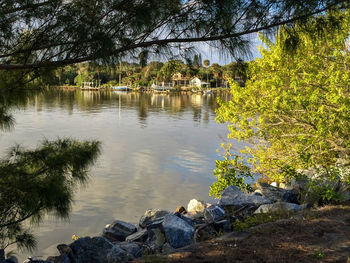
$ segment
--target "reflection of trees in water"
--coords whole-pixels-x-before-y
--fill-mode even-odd
[[[58,90],[53,89],[44,91],[39,94],[34,95],[34,99],[30,99],[28,104],[35,107],[39,112],[43,107],[50,108],[56,108],[67,109],[69,114],[72,114],[75,108],[81,111],[93,111],[95,112],[107,107],[113,108],[117,107],[137,110],[140,121],[145,122],[151,112],[165,112],[170,115],[180,116],[185,112],[192,110],[193,114],[193,119],[197,122],[204,121],[209,122],[209,116],[215,114],[215,110],[218,108],[217,97],[221,97],[226,102],[230,97],[228,92],[223,92],[209,96],[198,94],[167,94],[149,93],[129,92],[107,91],[92,91],[70,90]]]

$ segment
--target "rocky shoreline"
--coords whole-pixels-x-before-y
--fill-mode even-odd
[[[57,246],[60,256],[50,256],[45,260],[30,258],[24,263],[34,262],[39,263],[71,263],[106,262],[110,263],[119,262],[126,262],[146,255],[159,254],[168,254],[190,245],[217,237],[232,231],[232,223],[238,220],[243,220],[248,216],[258,213],[270,213],[280,210],[297,212],[306,208],[307,204],[299,205],[298,200],[298,190],[294,188],[289,190],[273,186],[266,183],[257,183],[255,192],[248,194],[241,191],[237,186],[231,186],[226,189],[216,204],[209,204],[193,198],[186,207],[180,206],[173,212],[157,209],[150,209],[141,217],[137,226],[127,222],[116,220],[104,227],[101,236],[89,237],[72,236],[74,241],[70,244],[61,244]],[[8,258],[1,263],[14,263],[14,259]]]

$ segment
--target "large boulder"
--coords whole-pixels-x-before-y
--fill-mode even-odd
[[[196,223],[196,220],[194,218],[181,214],[177,212],[175,212],[174,215],[180,218],[186,222],[193,227],[195,227]]]
[[[155,221],[162,219],[168,214],[170,214],[170,212],[165,210],[154,209],[150,209],[145,212],[145,214],[140,218],[139,225],[140,227],[145,228],[149,225],[153,223]]]
[[[262,194],[265,197],[272,201],[273,203],[278,202],[298,203],[298,195],[291,190],[287,190],[282,188],[276,187],[266,183],[261,183],[257,182],[256,184],[257,192]]]
[[[126,237],[127,237],[136,232],[137,230],[135,226],[129,223],[123,221],[117,220],[111,224],[107,225],[103,230],[103,237],[105,237],[109,240],[113,242],[116,241],[125,241]]]
[[[134,258],[138,258],[142,256],[142,249],[141,245],[140,245],[136,243],[124,242],[122,242],[118,244],[121,248],[127,252],[128,259],[131,260]]]
[[[169,244],[174,248],[179,248],[192,244],[194,241],[194,228],[185,221],[182,219],[174,215],[170,214],[169,214],[165,216],[163,224],[165,234]]]
[[[126,236],[126,241],[129,242],[144,242],[146,241],[148,237],[148,233],[147,229],[143,229],[143,230],[136,232],[133,234],[127,237]]]
[[[286,211],[297,212],[303,210],[305,206],[300,205],[292,203],[282,202],[276,202],[278,203],[269,204],[265,204],[260,206],[254,213],[254,214],[263,213],[272,213],[280,211]]]
[[[46,259],[46,261],[57,263],[72,263],[72,262],[66,254],[63,254],[59,256],[51,256]]]
[[[231,207],[235,209],[238,209],[245,208],[250,210],[255,209],[264,204],[268,204],[272,203],[270,200],[265,197],[258,195],[252,194],[248,194],[244,192],[243,192],[236,186],[229,186],[224,190],[220,199],[217,204],[225,208],[226,207]]]
[[[129,258],[126,251],[121,248],[120,246],[116,245],[112,247],[105,256],[106,260],[107,263],[119,263],[128,261]]]
[[[107,255],[114,246],[110,241],[103,237],[94,237],[92,238],[88,237],[84,237],[77,240],[70,244],[70,249],[71,247],[74,257],[74,263],[103,263],[107,262]]]
[[[157,228],[155,228],[150,230],[149,229],[149,234],[148,239],[146,242],[146,246],[149,250],[151,253],[155,253],[160,252],[161,249],[163,245],[166,241],[166,238],[164,233],[161,229]]]

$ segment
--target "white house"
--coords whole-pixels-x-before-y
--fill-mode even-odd
[[[205,82],[200,80],[198,77],[194,77],[190,82],[190,86],[198,88],[200,88],[208,86],[208,83]]]

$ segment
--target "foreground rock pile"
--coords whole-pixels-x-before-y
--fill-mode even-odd
[[[57,246],[60,256],[50,257],[45,261],[29,259],[25,262],[83,263],[94,262],[106,262],[110,263],[119,262],[125,262],[148,254],[161,253],[170,253],[176,250],[190,245],[196,242],[200,242],[231,231],[231,223],[237,220],[241,220],[254,213],[266,213],[273,212],[279,209],[299,211],[306,206],[298,204],[297,194],[290,190],[281,189],[267,184],[261,183],[253,194],[244,193],[234,186],[226,188],[217,204],[207,204],[201,201],[194,199],[189,202],[187,210],[183,206],[178,207],[174,213],[168,211],[156,209],[147,210],[140,219],[137,226],[118,220],[106,225],[102,232],[102,236],[79,238],[69,245],[63,244]]]

